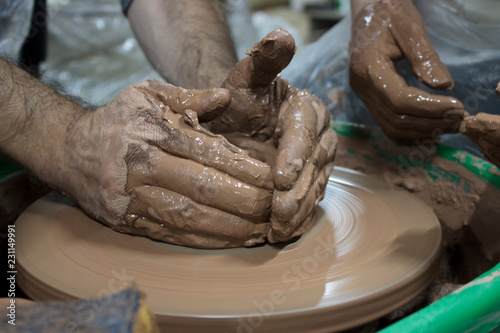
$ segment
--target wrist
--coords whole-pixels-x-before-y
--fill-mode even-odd
[[[81,185],[77,183],[80,178],[80,174],[83,170],[78,162],[78,156],[81,155],[81,146],[89,145],[82,133],[93,111],[84,108],[75,103],[66,108],[63,113],[64,115],[60,120],[59,125],[53,125],[61,128],[53,136],[53,140],[46,145],[50,152],[46,155],[50,160],[45,163],[45,166],[36,172],[40,174],[41,179],[58,191],[72,199],[74,199]]]
[[[83,114],[87,113],[86,109],[64,97],[54,90],[24,71],[0,58],[0,76],[2,80],[0,87],[0,102],[2,106],[2,119],[4,123],[0,130],[0,149],[12,158],[32,172],[40,179],[53,187],[59,188],[65,181],[68,153],[66,142],[73,123]]]

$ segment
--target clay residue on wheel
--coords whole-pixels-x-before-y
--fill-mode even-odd
[[[337,165],[357,170],[368,174],[377,175],[382,178],[395,188],[401,188],[417,196],[433,209],[442,226],[445,255],[450,263],[455,282],[466,283],[492,267],[500,261],[500,244],[496,235],[500,234],[500,224],[496,223],[500,214],[500,207],[494,199],[500,197],[500,190],[489,184],[460,164],[441,157],[436,154],[437,144],[422,145],[422,147],[398,145],[387,139],[376,130],[369,140],[339,136],[339,145],[336,161]],[[459,155],[464,153],[455,152]]]

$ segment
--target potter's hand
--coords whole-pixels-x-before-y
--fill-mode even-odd
[[[500,116],[483,113],[479,113],[478,115],[465,118],[460,128],[460,132],[468,137],[480,147],[480,149],[484,156],[497,166],[500,167]]]
[[[74,199],[91,215],[119,231],[147,236],[167,242],[203,248],[250,246],[264,241],[268,231],[273,189],[271,167],[265,163],[250,158],[246,152],[228,143],[224,137],[211,133],[198,125],[198,116],[226,108],[230,101],[229,93],[223,89],[204,90],[185,90],[155,80],[127,87],[107,106],[85,115],[76,123],[72,145],[76,148],[74,162],[75,177],[81,177],[81,185]]]
[[[460,127],[460,132],[468,137],[480,147],[480,149],[484,156],[497,166],[500,167],[500,116],[484,113],[480,113],[475,116],[466,117],[463,121]],[[500,96],[500,81],[496,89],[497,96]]]
[[[246,149],[253,155],[273,166],[275,190],[272,209],[271,229],[267,239],[271,242],[281,242],[300,235],[312,226],[315,208],[323,196],[328,178],[332,170],[337,141],[336,135],[329,125],[330,116],[327,108],[317,97],[304,90],[300,90],[290,85],[286,80],[276,77],[279,72],[286,67],[294,55],[295,44],[292,36],[282,29],[269,34],[249,51],[247,57],[236,64],[222,86],[230,91],[232,99],[230,106],[223,115],[210,123],[210,128],[215,132],[224,134],[229,140]]]
[[[440,134],[456,132],[465,112],[461,103],[454,98],[431,94],[407,85],[404,79],[396,72],[394,61],[406,57],[418,79],[429,87],[436,89],[452,89],[453,81],[447,69],[441,62],[428,37],[422,18],[410,0],[395,0],[393,1],[369,1],[354,15],[350,51],[350,85],[370,111],[374,119],[390,138],[407,141],[426,138],[437,139]]]

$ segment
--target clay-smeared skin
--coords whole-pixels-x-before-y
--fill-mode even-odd
[[[414,73],[421,82],[434,89],[452,89],[453,80],[429,41],[421,16],[409,0],[396,0],[394,1],[379,1],[373,4],[365,5],[353,19],[350,55],[350,85],[370,111],[374,119],[390,138],[406,141],[427,138],[436,138],[440,134],[457,132],[461,120],[465,114],[462,104],[454,98],[430,94],[407,85],[403,78],[396,72],[394,61],[406,57],[413,69]]]
[[[118,231],[142,235],[172,243],[203,248],[249,246],[264,242],[269,229],[269,222],[273,191],[272,172],[269,165],[249,157],[246,152],[229,143],[223,136],[212,134],[198,124],[197,114],[216,112],[227,107],[230,100],[227,90],[217,89],[203,91],[182,89],[157,81],[150,81],[128,87],[108,105],[82,117],[75,126],[75,140],[80,137],[79,133],[86,133],[86,138],[95,138],[96,142],[82,141],[77,152],[79,165],[75,170],[85,170],[100,166],[99,179],[95,179],[96,170],[83,176],[78,203],[96,218]],[[103,160],[95,162],[96,150]],[[86,192],[93,195],[83,196]]]
[[[300,90],[292,86],[285,80],[276,76],[290,63],[295,51],[295,43],[293,37],[284,30],[280,29],[269,34],[249,51],[246,58],[237,63],[222,85],[230,91],[232,99],[229,107],[224,113],[209,124],[211,131],[225,135],[229,141],[249,151],[250,155],[265,161],[273,167],[275,189],[272,206],[271,227],[267,240],[272,243],[286,241],[300,235],[312,226],[314,210],[324,194],[328,177],[332,170],[337,141],[336,135],[329,125],[330,115],[328,110],[321,100],[306,90]]]
[[[460,132],[468,137],[480,147],[480,149],[484,156],[497,166],[500,167],[500,116],[484,113],[480,113],[475,116],[466,117],[463,121],[460,127]],[[496,94],[500,97],[500,81],[496,88]]]
[[[166,242],[200,248],[224,248],[255,245],[266,241],[277,242],[289,240],[311,228],[316,206],[323,197],[336,149],[337,137],[329,125],[329,111],[322,102],[307,91],[298,90],[276,75],[290,62],[295,50],[294,40],[286,31],[278,30],[268,35],[250,51],[248,57],[235,65],[220,89],[204,90],[187,90],[153,80],[127,87],[108,106],[83,114],[72,124],[67,146],[74,147],[67,159],[77,183],[67,187],[65,193],[96,219],[121,232],[143,235]],[[204,121],[215,119],[204,128],[200,125],[198,117]]]
[[[479,146],[484,156],[500,168],[500,116],[484,113],[480,113],[475,116],[466,117],[462,123],[460,128],[460,132],[468,137]]]

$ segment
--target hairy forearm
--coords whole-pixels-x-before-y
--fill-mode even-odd
[[[67,170],[63,170],[68,164],[65,144],[71,124],[87,110],[62,96],[51,88],[17,67],[0,58],[0,99],[2,123],[0,130],[0,150],[33,172],[43,181],[56,188],[60,188]]]
[[[219,86],[237,61],[228,26],[218,0],[191,0],[187,1],[173,0],[134,0],[127,14],[133,30],[137,37],[150,62],[168,82],[186,88],[205,89]]]

